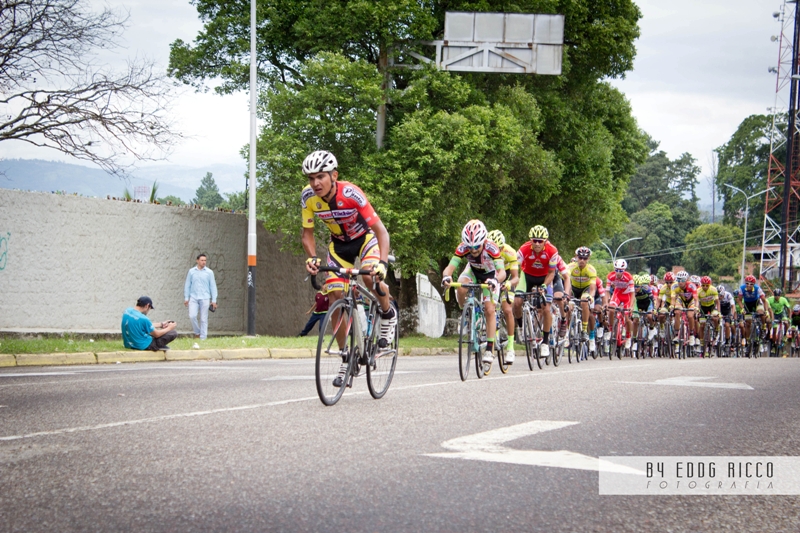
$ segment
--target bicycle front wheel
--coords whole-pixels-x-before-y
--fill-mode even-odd
[[[350,378],[355,357],[352,356],[355,343],[353,321],[353,310],[345,300],[338,300],[329,309],[323,321],[318,340],[315,369],[316,387],[320,400],[327,406],[334,405],[342,396]]]
[[[469,372],[470,362],[470,354],[472,353],[474,342],[473,336],[474,332],[473,323],[474,325],[474,311],[472,303],[466,303],[463,309],[459,325],[459,373],[462,381],[466,381]]]
[[[507,326],[504,314],[501,311],[497,326],[497,331],[495,337],[495,349],[498,365],[502,373],[507,373],[510,365],[505,362],[505,354],[508,348],[508,337]],[[513,349],[513,346],[509,347]]]
[[[394,337],[392,343],[388,346],[382,348],[376,345],[371,346],[373,352],[367,365],[366,372],[368,388],[373,399],[379,399],[383,397],[387,391],[391,383],[395,369],[398,355],[399,337],[399,323],[395,328]],[[376,331],[380,331],[380,315],[379,311],[376,315],[375,325]]]

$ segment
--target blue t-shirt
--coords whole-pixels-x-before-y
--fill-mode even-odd
[[[155,329],[148,317],[132,307],[125,310],[122,319],[121,325],[123,342],[125,347],[130,349],[145,350],[149,347],[153,339],[150,333]]]
[[[742,296],[744,302],[752,303],[758,301],[763,294],[764,294],[760,286],[755,284],[752,291],[746,289],[746,285],[741,285],[740,289]]]

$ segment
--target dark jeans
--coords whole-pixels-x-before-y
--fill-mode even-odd
[[[170,342],[176,339],[178,334],[175,330],[171,330],[165,334],[160,337],[153,339],[147,350],[155,351],[164,350]]]
[[[313,328],[316,323],[323,320],[326,314],[327,313],[312,313],[312,314],[302,331],[300,332],[299,336],[306,336]]]

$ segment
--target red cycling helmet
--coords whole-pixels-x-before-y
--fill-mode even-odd
[[[746,284],[749,283],[755,284],[756,283],[756,279],[755,276],[751,275],[747,275],[744,280]]]
[[[671,272],[666,272],[664,276],[664,281],[667,283],[672,283],[675,281],[675,277],[673,273]]]
[[[708,276],[703,276],[701,279],[701,284],[706,285],[710,285],[712,282],[711,278]]]

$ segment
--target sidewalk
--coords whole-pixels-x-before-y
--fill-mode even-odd
[[[211,349],[171,350],[164,352],[125,350],[110,352],[53,353],[49,354],[0,354],[0,367],[105,364],[168,361],[209,360],[279,359],[313,358],[317,355],[313,349],[269,348],[243,348],[239,349]],[[416,348],[404,349],[400,346],[400,355],[407,356],[438,355],[453,354],[455,349],[429,348]]]

